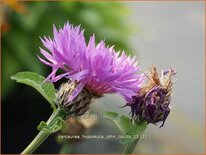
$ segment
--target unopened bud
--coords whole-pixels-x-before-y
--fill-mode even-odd
[[[57,99],[58,105],[68,113],[71,115],[73,115],[78,116],[84,114],[88,109],[92,101],[93,96],[90,92],[85,89],[81,89],[83,90],[71,101],[68,101],[69,96],[74,92],[78,84],[77,82],[73,82],[69,81],[66,83],[62,84],[58,92],[57,93]]]

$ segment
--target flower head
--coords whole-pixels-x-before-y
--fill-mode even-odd
[[[95,43],[95,39],[94,35],[90,37],[89,43],[86,44],[83,32],[80,28],[80,26],[74,27],[67,22],[62,29],[61,27],[58,32],[55,27],[53,29],[54,37],[53,39],[44,37],[44,39],[41,39],[43,44],[48,50],[48,52],[40,48],[41,53],[46,59],[39,58],[41,62],[51,67],[52,67],[52,73],[46,78],[51,81],[55,82],[62,78],[67,78],[72,81],[76,81],[75,89],[68,97],[67,101],[64,102],[64,104],[68,104],[72,100],[84,89],[85,89],[95,96],[101,96],[106,93],[118,93],[122,95],[126,99],[129,101],[133,95],[140,90],[140,87],[143,81],[143,75],[137,72],[141,69],[137,65],[135,58],[127,57],[124,52],[117,52],[111,47],[106,47],[104,41],[101,41],[96,47]],[[58,70],[63,70],[63,74],[56,75]]]
[[[140,120],[145,120],[149,123],[156,123],[162,121],[162,125],[160,126],[161,128],[164,124],[166,119],[170,112],[170,106],[169,108],[171,98],[172,88],[173,83],[171,80],[172,75],[176,74],[175,73],[173,69],[171,69],[165,72],[163,70],[161,74],[159,77],[157,70],[155,66],[152,66],[151,71],[147,73],[148,80],[147,84],[143,87],[141,91],[135,96],[133,96],[133,101],[127,103],[126,106],[130,106],[131,108],[132,117],[133,117]]]

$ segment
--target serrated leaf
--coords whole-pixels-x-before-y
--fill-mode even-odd
[[[30,86],[36,89],[51,105],[54,111],[56,109],[55,105],[56,99],[56,94],[55,96],[56,91],[53,84],[51,82],[47,81],[44,80],[46,79],[42,76],[36,73],[30,72],[20,72],[16,74],[12,76],[11,75],[11,79],[15,80],[19,83],[22,83]]]
[[[106,110],[103,114],[104,118],[111,120],[118,128],[120,131],[121,132],[124,134],[126,134],[126,133],[128,130],[133,124],[132,120],[130,118],[123,115],[119,114],[115,112],[107,111]]]
[[[137,138],[138,137],[143,133],[147,126],[147,122],[145,121],[135,121],[135,122],[128,130],[125,135],[127,135],[126,138],[121,139],[120,142],[124,144],[126,144],[134,142]]]

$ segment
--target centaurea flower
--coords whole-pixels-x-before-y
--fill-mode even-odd
[[[44,39],[41,39],[43,44],[50,52],[45,51],[44,49],[40,48],[41,53],[46,59],[46,60],[39,57],[40,61],[48,66],[52,67],[52,72],[46,79],[55,82],[62,78],[67,78],[70,83],[61,87],[60,90],[65,90],[65,86],[69,91],[69,93],[65,93],[59,92],[58,94],[59,96],[63,95],[64,99],[59,98],[59,101],[64,102],[60,104],[67,107],[79,96],[83,91],[85,96],[92,96],[86,100],[88,101],[89,103],[92,97],[99,97],[107,93],[116,93],[120,94],[128,101],[130,101],[132,96],[133,96],[138,92],[143,81],[143,75],[138,73],[140,69],[136,62],[134,56],[133,58],[126,56],[125,52],[116,52],[113,47],[106,47],[106,46],[103,40],[95,46],[95,39],[94,35],[90,37],[88,44],[86,44],[83,32],[80,28],[80,26],[74,27],[67,22],[62,29],[61,27],[58,32],[54,25],[53,31],[54,35],[54,39],[44,37]],[[56,75],[58,70],[63,70],[63,74]],[[86,110],[84,109],[78,114],[81,114]],[[75,102],[81,102],[77,98]],[[70,90],[71,85],[75,88]],[[87,103],[81,103],[85,105]]]

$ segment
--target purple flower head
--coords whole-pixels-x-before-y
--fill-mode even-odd
[[[175,74],[175,72],[171,69],[165,72],[163,70],[161,76],[159,76],[156,67],[152,66],[151,71],[146,75],[149,79],[147,83],[137,95],[132,97],[133,101],[127,103],[126,106],[130,106],[131,108],[132,117],[141,120],[145,120],[149,123],[156,123],[162,121],[162,125],[160,126],[161,128],[164,124],[166,119],[170,112],[170,106],[169,108],[171,98],[172,88],[173,83],[171,81],[171,76]]]
[[[131,101],[131,96],[133,96],[138,92],[143,81],[143,75],[138,73],[140,68],[134,58],[126,56],[124,52],[117,52],[111,47],[106,47],[104,41],[101,41],[96,47],[95,42],[95,37],[91,36],[88,44],[86,44],[83,32],[80,28],[80,26],[74,27],[67,22],[62,29],[61,27],[58,32],[55,27],[55,25],[53,29],[54,37],[53,39],[44,37],[44,39],[41,39],[44,46],[49,51],[45,51],[44,49],[40,48],[40,50],[45,59],[39,58],[41,62],[51,67],[52,71],[46,79],[55,82],[62,78],[66,78],[77,83],[76,89],[73,93],[68,96],[68,100],[63,104],[67,104],[70,100],[71,101],[84,89],[85,89],[95,96],[101,96],[106,93],[118,93],[122,95],[127,101]],[[57,75],[57,70],[62,70],[65,71],[61,74]]]

